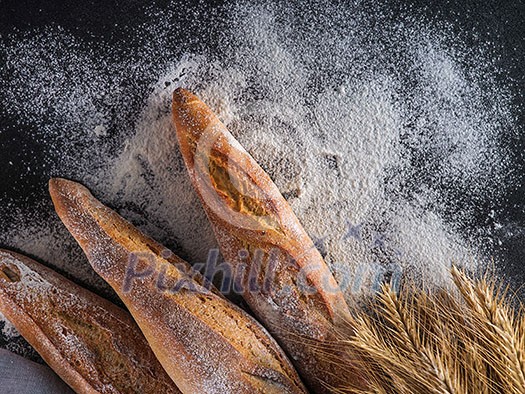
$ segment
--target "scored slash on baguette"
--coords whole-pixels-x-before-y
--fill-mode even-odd
[[[178,87],[173,94],[173,117],[180,149],[191,179],[211,223],[225,260],[237,268],[247,264],[249,268],[257,265],[261,275],[256,276],[261,286],[253,286],[253,278],[246,274],[241,294],[259,319],[289,354],[302,377],[317,392],[322,393],[331,391],[325,384],[336,387],[350,380],[360,380],[349,363],[335,363],[327,359],[333,350],[337,332],[344,327],[351,332],[345,323],[350,321],[348,306],[332,274],[284,198],[268,175],[242,147],[204,102],[188,91]]]
[[[203,287],[198,275],[194,281],[191,271],[185,262],[173,254],[167,254],[162,246],[144,235],[116,213],[96,200],[87,189],[80,184],[62,179],[52,179],[49,185],[52,198],[58,215],[83,249],[95,271],[112,286],[127,307],[145,336],[157,358],[181,391],[186,394],[305,393],[305,389],[286,356],[262,326],[243,311],[215,292]],[[141,275],[137,276],[131,285],[125,286],[131,262]],[[181,282],[192,286],[177,287]]]
[[[57,374],[78,393],[99,393],[118,394],[141,393],[165,393],[176,394],[180,392],[156,359],[139,329],[128,313],[106,300],[75,284],[48,268],[22,255],[5,250],[0,250],[0,310]]]

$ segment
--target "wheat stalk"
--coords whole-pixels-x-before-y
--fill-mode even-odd
[[[347,387],[334,388],[334,392],[341,394],[389,393],[396,394],[432,393],[441,394],[462,394],[525,393],[525,315],[521,306],[512,306],[506,291],[485,277],[475,280],[453,266],[451,273],[454,285],[451,289],[425,290],[405,285],[398,294],[388,285],[383,285],[377,295],[365,307],[355,308],[352,323],[354,334],[344,339],[342,343],[353,367],[361,373],[369,385],[365,390],[349,380]],[[346,360],[339,359],[333,361],[340,363]]]

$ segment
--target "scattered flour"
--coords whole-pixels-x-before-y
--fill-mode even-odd
[[[475,268],[491,254],[480,241],[480,229],[473,229],[478,202],[500,198],[512,172],[505,146],[500,146],[500,136],[513,126],[513,115],[507,90],[496,83],[490,63],[490,53],[481,49],[474,55],[465,49],[447,26],[437,26],[412,14],[395,23],[385,13],[356,4],[336,9],[321,2],[312,2],[310,7],[270,4],[227,6],[228,30],[209,33],[218,37],[218,49],[195,53],[170,41],[170,14],[152,13],[152,24],[138,27],[134,35],[163,31],[152,43],[135,48],[124,62],[109,50],[96,53],[87,45],[59,28],[44,33],[38,32],[0,50],[6,57],[2,98],[5,111],[31,130],[35,140],[44,147],[47,163],[41,170],[43,179],[56,175],[82,181],[100,199],[191,262],[205,261],[209,250],[216,247],[210,227],[189,182],[176,142],[170,118],[171,92],[180,85],[196,92],[215,110],[240,142],[270,174],[349,293],[362,290],[355,285],[363,266],[410,273],[432,283],[442,284],[452,261]],[[38,257],[101,292],[107,290],[53,214],[49,200],[6,216],[0,243]]]
[[[11,322],[6,319],[4,315],[0,313],[0,322],[1,320],[4,324],[4,325],[1,331],[4,338],[9,338],[16,337],[20,335],[16,329],[12,324]]]

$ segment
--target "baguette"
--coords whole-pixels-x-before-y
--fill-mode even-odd
[[[50,269],[22,255],[5,250],[0,250],[0,310],[35,349],[55,372],[77,393],[112,393],[165,393],[176,394],[180,392],[156,359],[139,329],[128,313],[106,300],[73,283]]]
[[[95,271],[111,285],[128,308],[145,336],[158,359],[173,380],[184,394],[201,394],[305,393],[306,391],[297,374],[284,353],[263,327],[252,318],[215,291],[206,286],[200,277],[192,272],[188,264],[139,231],[116,213],[96,200],[87,189],[80,184],[62,179],[51,179],[50,191],[57,213],[83,249]]]
[[[306,383],[316,392],[325,393],[349,380],[360,381],[358,375],[349,363],[331,361],[340,329],[351,331],[347,324],[350,319],[349,310],[342,293],[325,262],[278,189],[266,173],[235,139],[212,111],[194,94],[180,88],[173,93],[173,116],[179,145],[193,185],[198,194],[213,228],[223,256],[238,271],[242,271],[243,284],[241,294],[255,314],[289,355]]]

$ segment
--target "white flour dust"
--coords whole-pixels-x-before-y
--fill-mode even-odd
[[[296,9],[290,5],[234,5],[227,10],[229,29],[218,33],[218,49],[196,54],[169,41],[170,14],[152,17],[151,25],[138,27],[136,33],[165,30],[152,45],[137,48],[124,63],[109,50],[100,55],[64,30],[36,34],[2,49],[10,77],[4,82],[4,109],[24,125],[32,125],[35,140],[45,147],[47,158],[44,176],[58,175],[82,181],[97,196],[156,239],[167,244],[191,262],[205,261],[209,250],[216,247],[210,227],[189,182],[177,147],[170,115],[171,91],[180,85],[196,92],[216,111],[245,148],[268,171],[349,293],[356,290],[356,279],[369,281],[378,270],[409,272],[430,283],[443,284],[452,261],[474,268],[491,254],[479,240],[479,231],[470,229],[478,199],[498,199],[510,172],[506,149],[499,144],[500,135],[512,127],[513,117],[507,90],[494,81],[489,52],[468,53],[444,25],[437,26],[414,15],[395,23],[377,9],[348,4],[346,10],[312,2],[311,7]],[[49,200],[10,215],[0,243],[32,255],[71,274],[80,281],[102,291],[105,285],[94,275],[73,241],[52,213]]]

